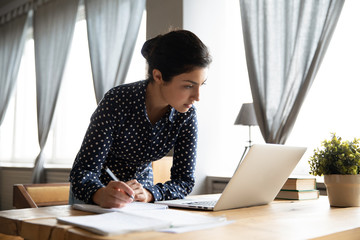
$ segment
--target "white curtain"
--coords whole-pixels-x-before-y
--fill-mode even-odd
[[[34,183],[45,181],[43,168],[44,162],[43,151],[52,122],[58,95],[65,65],[73,34],[75,25],[79,0],[51,0],[37,7],[34,13],[34,20],[33,24],[34,30],[35,59],[36,71],[37,108],[38,126],[38,135],[40,147],[40,152],[36,159],[32,179]]]
[[[325,53],[335,28],[345,0],[240,0],[240,4],[245,48],[250,84],[258,123],[265,141],[269,143],[277,143],[284,144],[292,129],[306,95],[311,86]]]
[[[124,82],[126,77],[137,38],[143,12],[145,8],[146,0],[108,0],[104,1],[94,0],[85,0],[85,6],[90,54],[93,77],[95,93],[97,102],[101,100],[104,94],[111,88]]]
[[[20,16],[19,15],[16,19],[12,19],[11,21],[0,24],[0,126],[2,124],[9,101],[14,88],[16,84],[17,77],[26,39],[26,33],[29,26],[30,20],[30,13],[28,12]]]

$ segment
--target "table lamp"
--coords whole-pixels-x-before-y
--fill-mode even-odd
[[[251,126],[255,126],[258,125],[257,122],[254,108],[253,103],[244,103],[241,108],[239,113],[236,119],[234,124],[237,125],[244,125],[249,127],[249,146],[245,146],[245,149],[241,158],[241,161],[251,146],[252,141],[251,140]]]

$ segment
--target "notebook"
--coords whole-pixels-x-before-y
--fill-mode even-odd
[[[268,204],[273,201],[299,161],[305,152],[307,148],[272,144],[255,144],[250,149],[248,153],[243,160],[238,166],[234,174],[227,185],[222,194],[212,195],[201,195],[191,199],[191,196],[184,199],[161,201],[155,202],[158,204],[164,204],[170,207],[187,208],[207,210],[217,211],[245,207]]]

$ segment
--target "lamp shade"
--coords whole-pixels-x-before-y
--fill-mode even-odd
[[[234,124],[237,125],[242,125],[253,126],[258,125],[256,118],[255,112],[254,108],[253,103],[244,103],[241,108],[239,113]]]

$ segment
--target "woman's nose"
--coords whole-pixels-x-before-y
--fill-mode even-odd
[[[196,87],[198,88],[195,88],[193,95],[194,96],[192,96],[195,101],[200,101],[200,87]]]

